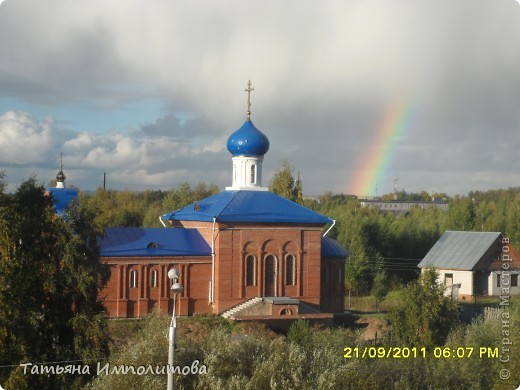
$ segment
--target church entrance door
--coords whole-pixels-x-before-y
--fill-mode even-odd
[[[265,286],[265,292],[264,296],[268,297],[272,296],[276,296],[276,258],[272,255],[268,255],[265,259],[265,280],[264,278]]]

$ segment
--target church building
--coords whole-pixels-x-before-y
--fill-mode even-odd
[[[326,235],[334,224],[333,220],[270,192],[262,183],[262,162],[269,149],[269,140],[251,121],[250,100],[251,86],[250,82],[246,91],[248,95],[246,122],[228,138],[227,147],[232,159],[231,185],[222,192],[161,216],[165,228],[108,228],[100,241],[101,261],[111,266],[111,278],[101,294],[110,317],[139,317],[156,310],[171,313],[173,300],[168,272],[172,268],[178,269],[184,290],[177,297],[177,315],[219,314],[229,318],[248,316],[277,316],[344,312],[344,274],[347,251]]]

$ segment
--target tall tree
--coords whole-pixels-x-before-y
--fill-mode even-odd
[[[455,197],[449,207],[447,213],[447,230],[453,230],[470,231],[474,228],[476,220],[475,199],[473,198],[459,197]]]
[[[372,294],[376,301],[376,309],[379,313],[381,303],[385,298],[389,291],[388,278],[386,272],[384,271],[382,262],[376,266],[376,271],[374,276],[372,290]]]
[[[272,179],[269,187],[270,191],[274,193],[299,204],[303,204],[303,200],[302,183],[299,177],[295,180],[293,174],[293,170],[288,160],[283,160],[280,168],[275,173]]]
[[[430,348],[443,345],[450,331],[458,322],[459,316],[457,303],[444,295],[445,285],[438,282],[438,273],[432,269],[426,269],[421,275],[418,281],[411,283],[403,290],[399,305],[392,314],[392,321],[393,331],[399,340],[406,344],[410,345]]]
[[[23,183],[14,194],[0,194],[0,351],[0,365],[16,365],[24,363],[41,362],[79,361],[93,363],[89,360],[106,356],[108,340],[104,310],[98,296],[98,288],[106,283],[109,271],[99,261],[99,252],[95,239],[101,232],[94,228],[92,215],[83,211],[79,205],[72,205],[64,220],[55,214],[51,197],[31,178]],[[70,387],[72,383],[85,378],[69,375],[25,375],[19,366],[14,369],[0,371],[0,382],[7,388],[43,387],[48,388]]]

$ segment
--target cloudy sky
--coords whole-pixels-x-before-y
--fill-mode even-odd
[[[56,175],[61,151],[68,181],[87,191],[101,186],[104,171],[109,188],[134,190],[174,188],[182,181],[214,183],[222,189],[231,183],[231,160],[226,148],[227,137],[244,123],[246,108],[245,84],[252,79],[252,121],[269,137],[271,147],[264,161],[264,185],[285,157],[302,176],[305,194],[353,192],[355,178],[384,168],[367,161],[388,110],[399,101],[408,118],[385,151],[388,159],[378,183],[379,193],[392,192],[394,176],[399,178],[399,188],[463,194],[471,190],[520,186],[520,5],[514,0],[362,0],[328,1],[296,0],[215,1],[189,0],[91,0],[83,2],[60,0],[5,0],[0,6],[0,169],[6,172],[10,190],[34,173],[45,185]]]

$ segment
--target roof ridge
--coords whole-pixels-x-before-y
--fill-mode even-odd
[[[221,209],[214,217],[215,220],[219,219],[218,218],[229,205],[235,198],[241,190],[226,190],[226,192],[235,192],[232,196]]]

